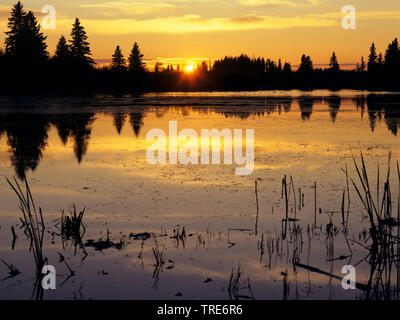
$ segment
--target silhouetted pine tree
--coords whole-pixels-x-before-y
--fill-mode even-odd
[[[378,58],[375,45],[374,42],[373,42],[370,48],[370,53],[368,59],[367,68],[368,72],[375,72],[377,71],[378,63]]]
[[[275,62],[269,59],[267,59],[265,63],[265,71],[268,73],[273,73],[277,71],[278,69]]]
[[[11,16],[8,20],[8,25],[9,31],[5,32],[6,36],[5,43],[5,53],[10,56],[17,56],[19,51],[20,51],[19,44],[21,40],[21,36],[24,25],[24,21],[26,16],[26,13],[21,2],[20,1],[14,5],[11,12]]]
[[[309,73],[313,71],[313,64],[311,59],[310,56],[307,56],[303,54],[301,58],[301,63],[298,69],[298,72],[305,73]]]
[[[91,55],[91,51],[89,42],[87,42],[88,37],[84,28],[81,24],[79,19],[77,17],[72,29],[71,34],[72,40],[70,40],[70,49],[71,55],[74,61],[79,64],[89,67],[93,66],[95,64],[94,60],[90,57]]]
[[[278,61],[278,71],[281,72],[282,72],[282,63],[280,58]]]
[[[29,69],[40,67],[40,65],[48,59],[47,45],[45,41],[47,37],[40,31],[40,26],[34,14],[30,11],[26,14],[20,1],[13,6],[11,14],[8,24],[9,31],[5,32],[7,36],[5,40],[6,53],[9,57],[13,58],[19,69],[20,68],[31,68]]]
[[[158,62],[156,62],[154,68],[154,73],[159,73],[161,69],[162,65],[162,63]],[[179,70],[179,64],[178,66],[178,72]]]
[[[128,60],[129,63],[128,68],[129,71],[135,73],[143,73],[145,70],[145,64],[143,60],[144,55],[142,54],[138,45],[137,42],[135,42]]]
[[[356,70],[359,72],[364,72],[366,71],[366,67],[363,55],[361,58],[361,64],[357,64]]]
[[[384,70],[384,62],[382,53],[379,53],[379,55],[377,61],[377,69],[380,73],[381,72]]]
[[[394,40],[389,44],[385,54],[385,60],[384,64],[387,71],[391,72],[395,72],[399,70],[400,68],[400,51],[399,44],[397,38]]]
[[[380,67],[382,67],[384,63],[383,58],[383,56],[381,52],[378,57],[378,62],[377,62]]]
[[[117,45],[117,46],[114,53],[112,57],[112,69],[115,71],[124,71],[126,68],[126,62],[122,52],[119,45]]]
[[[44,41],[48,38],[40,31],[40,26],[36,18],[33,13],[29,11],[25,18],[24,27],[24,32],[27,39],[26,41],[29,49],[26,52],[27,57],[29,55],[34,60],[40,60],[42,61],[47,60],[49,55],[47,51],[47,45]]]
[[[283,71],[285,73],[290,73],[292,72],[291,65],[289,62],[285,62],[283,68],[282,72]]]
[[[340,69],[340,67],[335,52],[333,52],[331,57],[330,59],[329,68],[328,70],[335,72],[339,71]]]
[[[70,50],[65,37],[63,36],[62,35],[57,44],[56,51],[53,58],[55,60],[57,60],[57,62],[66,62],[66,61],[70,55]]]
[[[208,70],[208,65],[206,61],[202,61],[201,65],[202,66],[198,67],[198,72],[206,73]],[[178,69],[177,70],[178,72]]]

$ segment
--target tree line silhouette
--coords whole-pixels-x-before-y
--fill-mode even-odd
[[[63,34],[56,45],[54,56],[49,54],[45,36],[42,31],[39,23],[32,11],[26,11],[20,1],[12,6],[3,50],[0,49],[0,69],[3,75],[0,80],[0,91],[7,93],[29,91],[33,93],[41,92],[98,91],[127,91],[132,92],[155,91],[234,90],[283,89],[313,89],[320,88],[339,89],[344,88],[386,90],[398,90],[400,85],[396,78],[400,71],[400,48],[397,38],[391,42],[384,53],[378,53],[375,44],[372,43],[367,61],[362,57],[355,70],[341,70],[337,55],[333,51],[328,68],[315,68],[309,55],[303,54],[297,70],[293,70],[290,63],[261,58],[251,58],[245,54],[235,57],[225,57],[212,63],[204,62],[191,74],[186,74],[182,68],[169,65],[165,68],[157,62],[153,70],[148,70],[144,62],[144,56],[137,42],[133,44],[129,57],[125,57],[119,45],[116,46],[110,67],[97,68],[93,59],[86,31],[78,18],[73,22],[69,40]]]

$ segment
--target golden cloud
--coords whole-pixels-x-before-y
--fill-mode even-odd
[[[189,14],[191,15],[161,17],[138,20],[139,19],[82,19],[82,23],[90,34],[116,35],[127,35],[135,33],[171,34],[202,33],[234,31],[259,30],[268,30],[305,27],[327,27],[336,26],[340,27],[341,23],[341,19],[344,15],[340,12],[332,12],[328,13],[311,14],[286,17],[257,15],[247,15],[235,17],[206,18],[199,15]],[[400,19],[400,11],[372,11],[370,12],[357,12],[357,19],[367,20],[382,19]],[[57,29],[53,31],[49,30],[47,32],[55,33],[59,34],[64,33],[69,33],[73,20],[63,18],[57,18]],[[6,21],[5,17],[0,20]]]
[[[254,15],[247,15],[249,16],[245,16],[236,18],[231,18],[230,21],[233,22],[241,24],[250,24],[254,23],[263,22],[265,18]]]
[[[239,0],[239,3],[245,6],[262,7],[278,7],[299,8],[308,7],[312,6],[316,6],[320,4],[320,0],[306,0],[301,2],[297,2],[288,0]]]
[[[237,31],[261,29],[279,29],[297,27],[317,27],[338,25],[337,19],[309,15],[292,17],[261,16],[251,15],[234,18],[210,18],[212,19],[203,18],[197,15],[186,15],[179,17],[175,17],[157,18],[145,20],[126,19],[106,20],[99,20],[91,19],[82,21],[85,26],[90,33],[103,34],[109,35],[112,34],[153,33],[170,33],[177,34],[207,32],[230,31]],[[71,21],[57,21],[59,26],[63,24],[70,25]]]
[[[152,3],[146,2],[122,2],[116,1],[114,2],[107,2],[91,4],[83,4],[79,6],[82,8],[89,8],[102,9],[101,14],[109,16],[120,14],[122,13],[127,14],[136,14],[140,15],[143,14],[147,14],[174,9],[177,7],[174,5],[169,3],[153,2]]]

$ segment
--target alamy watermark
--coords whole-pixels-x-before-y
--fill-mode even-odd
[[[350,265],[344,265],[341,271],[343,275],[344,274],[347,274],[343,277],[342,282],[342,287],[345,291],[346,290],[352,289],[352,290],[356,289],[356,270],[354,266]]]
[[[42,269],[42,274],[44,274],[44,275],[41,282],[42,288],[45,290],[55,290],[56,288],[56,270],[54,266],[50,265],[45,265]]]
[[[43,7],[41,12],[46,15],[42,18],[42,20],[41,25],[43,29],[56,29],[56,10],[54,6],[50,5],[47,5]]]
[[[246,129],[244,138],[242,129],[234,129],[233,132],[229,129],[201,129],[200,142],[198,133],[192,129],[184,129],[178,132],[177,121],[169,121],[168,151],[166,133],[160,129],[152,129],[147,134],[146,140],[153,143],[147,150],[146,155],[147,162],[152,165],[159,164],[167,164],[167,160],[172,164],[180,164],[184,165],[191,164],[201,164],[206,165],[211,164],[216,165],[221,164],[221,141],[223,138],[223,164],[230,165],[234,162],[238,166],[235,170],[235,175],[249,175],[253,173],[254,167],[254,129]],[[243,155],[243,150],[245,142],[245,155]]]
[[[342,19],[342,28],[346,30],[355,30],[356,28],[356,10],[354,6],[352,5],[346,5],[342,7],[342,14],[346,14],[345,15]]]

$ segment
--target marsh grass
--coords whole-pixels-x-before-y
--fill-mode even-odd
[[[63,248],[65,249],[67,242],[71,240],[71,244],[75,249],[75,255],[78,248],[83,250],[84,254],[86,255],[85,247],[83,243],[83,238],[86,232],[86,226],[83,222],[84,212],[85,214],[85,208],[78,212],[74,203],[73,208],[67,215],[63,209],[62,213],[62,217],[56,221],[56,226],[60,232]]]
[[[393,235],[394,227],[400,227],[399,218],[399,206],[397,210],[397,217],[394,216],[391,187],[390,185],[391,165],[391,152],[388,156],[388,165],[386,179],[383,185],[383,194],[381,198],[380,193],[380,169],[378,164],[377,169],[377,180],[376,201],[374,198],[370,185],[370,181],[365,163],[363,154],[360,153],[361,164],[358,164],[353,154],[352,157],[359,181],[358,185],[351,176],[350,179],[364,208],[367,215],[370,227],[370,233],[372,241],[371,249],[378,250],[380,245],[386,246],[392,243],[393,240],[398,240],[399,236]],[[400,175],[398,161],[397,163],[398,175],[400,188]]]
[[[152,248],[152,252],[155,260],[153,275],[154,282],[153,284],[153,288],[155,291],[158,287],[160,277],[160,273],[164,271],[163,270],[165,263],[164,255],[158,244],[157,239],[153,236],[155,246]]]
[[[242,299],[251,300],[255,300],[255,297],[253,293],[249,277],[245,279],[244,283],[242,284],[241,285],[242,271],[239,265],[238,269],[232,268],[231,274],[229,280],[228,289],[228,293],[231,300],[237,300]],[[241,289],[246,289],[248,293],[247,295],[241,293]]]
[[[36,269],[36,280],[32,296],[36,299],[43,299],[43,290],[41,285],[41,281],[43,277],[42,270],[48,260],[43,255],[43,244],[45,227],[42,210],[40,207],[37,211],[27,180],[26,179],[22,180],[25,187],[25,192],[17,181],[14,176],[14,183],[7,178],[6,179],[7,182],[16,194],[19,201],[19,208],[23,215],[22,220],[25,234],[27,235],[30,240],[30,245],[29,250],[33,253]]]
[[[370,274],[364,298],[368,300],[373,299],[378,300],[382,299],[389,300],[395,298],[399,299],[399,287],[400,281],[399,274],[400,266],[399,255],[400,249],[399,245],[400,239],[400,176],[399,164],[397,161],[398,194],[397,205],[397,210],[394,208],[392,191],[390,182],[391,174],[391,153],[388,154],[386,178],[381,186],[380,168],[378,163],[377,168],[376,197],[374,198],[368,173],[363,154],[360,151],[360,163],[358,163],[352,153],[352,157],[355,169],[357,173],[358,181],[350,177],[350,180],[356,191],[359,198],[363,205],[369,224],[369,242],[365,248],[368,250],[368,254],[370,267]],[[396,288],[393,287],[393,276],[396,275]]]
[[[9,276],[3,279],[2,278],[2,282],[15,277],[21,273],[13,264],[9,264],[3,260],[1,259],[0,261],[2,261],[4,265],[8,268],[9,272],[8,271]]]

